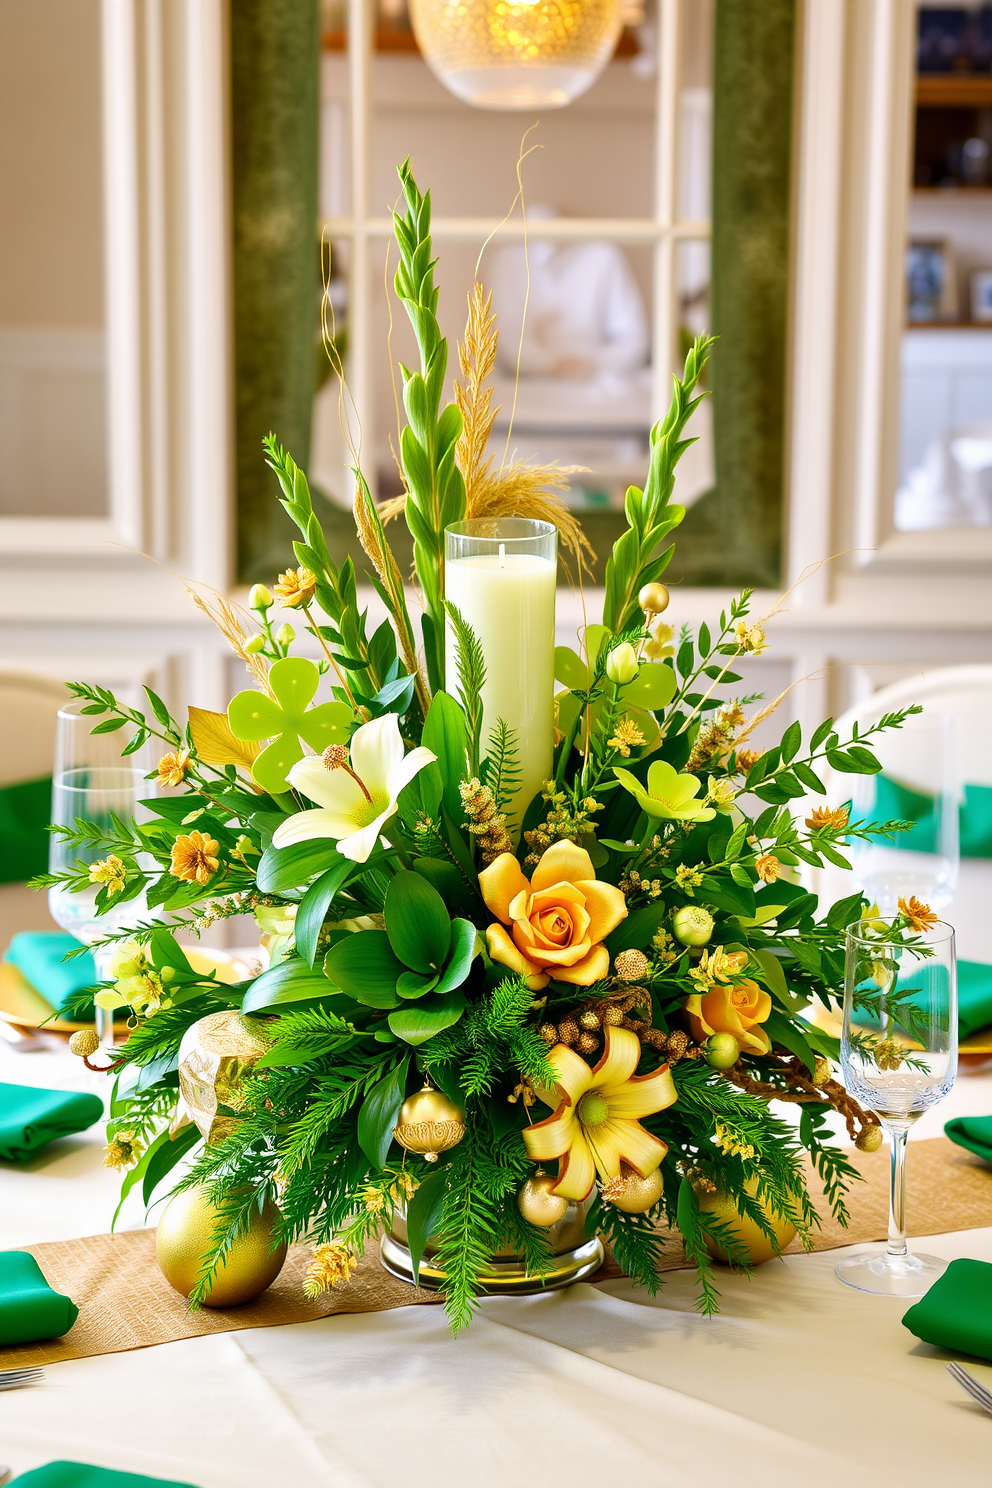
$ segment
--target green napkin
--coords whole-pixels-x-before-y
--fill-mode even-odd
[[[155,1484],[162,1488],[193,1488],[189,1484],[67,1461],[49,1463],[19,1476],[9,1484],[7,1488],[139,1488],[143,1485]]]
[[[0,787],[0,842],[4,846],[0,858],[0,883],[22,882],[47,871],[50,835],[47,829],[51,818],[52,779],[51,775]]]
[[[894,846],[912,851],[937,852],[934,795],[916,791],[883,774],[875,777],[875,803],[871,814],[879,821],[898,819],[913,822],[912,828],[895,835]],[[964,800],[959,810],[960,853],[962,858],[992,858],[992,786],[968,783],[964,787]]]
[[[992,965],[959,959],[957,965],[959,1038],[964,1040],[992,1025]],[[857,1022],[867,1027],[878,1026],[878,1018],[866,1010],[859,1010]],[[900,982],[900,990],[905,991],[913,986],[913,972],[905,983]],[[907,1002],[916,1002],[918,1006],[926,1006],[926,1000],[922,992],[919,999],[908,998]],[[938,967],[923,974],[936,976]]]
[[[948,1138],[992,1164],[992,1116],[955,1118],[947,1122],[944,1127],[944,1133]]]
[[[102,1118],[104,1108],[101,1099],[94,1094],[51,1090],[0,1083],[0,1160],[14,1162],[26,1159],[55,1139],[87,1129]]]
[[[26,1251],[0,1251],[0,1345],[7,1346],[60,1337],[72,1327],[78,1315],[78,1309],[71,1300],[50,1288],[36,1260]]]
[[[18,969],[24,977],[56,1010],[61,1011],[71,995],[97,983],[98,977],[92,954],[87,951],[69,961],[63,959],[67,952],[79,946],[79,942],[66,932],[25,931],[15,934],[3,958]]]
[[[907,1311],[901,1321],[921,1341],[946,1349],[992,1360],[992,1264],[967,1258],[954,1259],[924,1296]]]

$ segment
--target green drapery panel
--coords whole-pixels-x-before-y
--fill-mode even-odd
[[[692,583],[776,586],[780,580],[785,433],[796,0],[717,0],[713,73],[713,139],[711,328],[719,337],[710,365],[714,404],[716,488],[699,500],[678,532],[671,577]]]
[[[314,381],[320,258],[317,250],[319,103],[319,0],[231,0],[231,60],[236,447],[238,570],[241,581],[271,580],[277,569],[293,562],[290,523],[277,503],[275,478],[264,463],[260,441],[271,429],[304,467],[308,461]]]

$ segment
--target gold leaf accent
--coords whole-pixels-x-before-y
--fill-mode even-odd
[[[217,767],[233,764],[249,771],[261,751],[261,744],[239,740],[232,732],[225,714],[190,706],[188,710],[190,728],[193,741],[199,759],[205,763]]]

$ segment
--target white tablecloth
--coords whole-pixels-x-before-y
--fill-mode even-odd
[[[749,1281],[722,1273],[722,1313],[709,1321],[694,1313],[692,1272],[669,1273],[655,1302],[623,1280],[530,1299],[487,1300],[468,1333],[453,1341],[440,1308],[416,1308],[182,1341],[158,1347],[49,1366],[44,1386],[0,1394],[0,1460],[19,1472],[56,1458],[82,1460],[214,1488],[502,1488],[611,1485],[773,1488],[786,1482],[988,1488],[992,1478],[992,1419],[970,1403],[946,1374],[944,1356],[915,1341],[899,1322],[907,1304],[854,1292],[834,1279],[835,1251],[770,1263]],[[0,1165],[0,1248],[106,1231],[116,1202],[117,1176],[100,1167],[101,1132],[63,1141],[22,1170]],[[62,1052],[0,1053],[0,1079],[27,1084],[101,1089],[96,1078]],[[914,1136],[936,1135],[949,1115],[992,1112],[992,1077],[964,1076],[942,1107],[921,1119]],[[938,1255],[992,1259],[992,1227],[914,1242]],[[968,1365],[992,1389],[992,1366]],[[124,1216],[129,1227],[144,1222],[137,1206]]]

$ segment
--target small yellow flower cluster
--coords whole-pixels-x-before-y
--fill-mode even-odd
[[[704,993],[716,982],[727,983],[743,974],[749,960],[748,951],[726,952],[720,946],[711,951],[703,949],[699,964],[689,972],[689,979],[696,985],[700,992]]]
[[[544,782],[542,794],[550,808],[544,822],[538,828],[524,832],[525,842],[531,850],[524,862],[524,866],[536,866],[545,852],[556,842],[566,840],[581,845],[582,835],[594,831],[593,815],[602,809],[600,804],[591,797],[585,798],[573,809],[569,806],[567,793],[557,790],[554,780]]]
[[[744,653],[753,655],[760,654],[767,646],[767,642],[762,624],[750,624],[743,619],[737,622],[734,628],[734,640],[739,650]]]
[[[206,885],[219,869],[219,842],[198,830],[194,830],[187,835],[179,836],[173,845],[170,857],[170,873],[181,881]]]
[[[311,1300],[347,1281],[357,1265],[357,1259],[349,1246],[337,1244],[324,1244],[314,1248],[303,1285],[304,1294]]]
[[[312,600],[317,582],[314,574],[308,568],[302,567],[298,569],[289,569],[279,575],[278,581],[273,587],[273,591],[281,606],[291,608],[306,608]]]
[[[622,893],[629,898],[641,893],[645,894],[652,900],[660,897],[664,887],[663,881],[659,878],[650,880],[643,878],[638,870],[630,870],[621,878],[619,886]]]
[[[624,717],[616,726],[612,737],[607,740],[608,746],[617,750],[625,758],[630,757],[631,749],[643,746],[646,741],[642,731],[628,717]]]
[[[156,784],[162,788],[177,787],[182,785],[190,766],[190,757],[187,751],[179,750],[162,756],[158,762],[156,780]]]
[[[924,933],[938,922],[938,916],[930,909],[929,905],[920,901],[915,897],[899,898],[897,902],[897,906],[900,913],[907,921],[910,928],[920,934]]]
[[[98,1006],[109,1011],[129,1006],[133,1013],[149,1016],[158,1010],[164,996],[164,984],[176,974],[171,967],[155,970],[142,945],[133,940],[124,940],[117,946],[110,958],[109,973],[115,983],[113,988],[96,993],[94,1000]]]
[[[680,948],[676,946],[674,938],[669,932],[663,929],[659,929],[652,938],[651,944],[656,960],[665,965],[673,963],[678,957],[680,953]]]
[[[694,889],[702,885],[704,878],[704,873],[686,864],[680,864],[676,869],[675,879],[676,887],[684,891],[689,897],[693,897]]]
[[[713,806],[719,811],[729,811],[735,800],[737,793],[731,780],[727,778],[718,778],[711,775],[708,779],[708,785],[706,803]]]
[[[132,1133],[123,1133],[113,1139],[104,1149],[103,1165],[117,1171],[124,1171],[134,1166],[140,1158],[144,1145],[133,1138]]]
[[[816,807],[805,820],[805,824],[811,831],[819,831],[828,829],[840,831],[845,829],[848,825],[849,817],[847,807],[842,806],[837,808],[821,807]]]
[[[771,883],[776,882],[781,870],[781,865],[777,857],[772,854],[762,854],[756,858],[754,866],[759,878],[764,882]]]
[[[689,773],[694,773],[714,760],[728,753],[733,746],[733,741],[745,718],[741,705],[736,700],[721,705],[712,719],[700,728],[685,768]]]
[[[735,773],[746,776],[761,757],[764,751],[756,749],[740,749],[735,752]]]
[[[717,1146],[728,1156],[737,1156],[747,1160],[755,1158],[757,1154],[754,1146],[742,1139],[741,1134],[736,1132],[725,1124],[718,1121],[715,1125],[715,1138]]]
[[[672,643],[675,634],[674,627],[665,624],[658,615],[648,625],[649,637],[643,648],[644,657],[651,661],[660,661],[675,654],[675,647]]]
[[[118,855],[111,854],[106,859],[94,863],[90,866],[88,875],[90,883],[106,885],[109,897],[113,897],[123,889],[126,872],[125,865]]]

